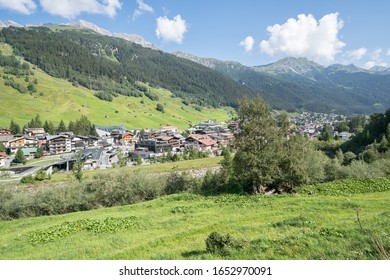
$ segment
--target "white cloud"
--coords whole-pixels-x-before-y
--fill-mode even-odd
[[[154,12],[154,9],[150,6],[148,4],[144,3],[144,0],[137,0],[138,7],[134,12],[132,18],[133,21],[135,21],[137,17],[138,17],[147,12],[152,13]]]
[[[244,40],[240,42],[240,46],[243,46],[246,52],[248,52],[252,51],[254,44],[254,38],[251,36],[247,36]]]
[[[365,63],[364,68],[369,69],[376,66],[383,67],[389,67],[390,65],[382,60],[382,55],[383,51],[380,47],[372,52],[370,56],[370,60]],[[387,55],[389,52],[388,50]]]
[[[359,49],[352,51],[351,50],[348,54],[348,56],[356,60],[360,60],[361,59],[366,55],[368,50],[365,48],[359,48]]]
[[[98,14],[106,15],[110,17],[116,16],[118,8],[120,10],[122,6],[119,0],[58,0],[54,1],[50,0],[40,0],[40,3],[44,11],[50,14],[60,16],[68,19],[72,19],[81,14],[81,13]]]
[[[380,61],[369,61],[365,63],[364,68],[366,69],[370,69],[376,66],[383,67],[384,67],[388,68],[390,65],[388,63]]]
[[[379,60],[381,55],[383,51],[382,49],[377,49],[373,51],[371,57],[371,59],[375,61]]]
[[[180,44],[181,44],[184,38],[184,34],[188,31],[186,21],[182,19],[180,15],[177,15],[171,20],[166,17],[167,16],[157,18],[156,22],[157,20],[156,34],[159,39],[161,39],[166,42],[174,42]]]
[[[386,54],[388,56],[390,56],[390,50],[389,48]]]
[[[26,14],[30,14],[36,9],[36,5],[34,1],[32,0],[12,0],[14,1],[6,0],[0,0],[0,9],[6,9],[14,11],[19,13]]]
[[[343,21],[338,19],[338,13],[332,13],[324,16],[318,22],[312,14],[306,15],[302,14],[298,15],[298,19],[291,18],[285,23],[281,25],[277,24],[267,27],[267,31],[271,33],[269,40],[264,40],[259,44],[262,51],[270,55],[282,54],[292,56],[306,57],[317,62],[330,62],[334,61],[335,55],[338,54],[345,45],[338,37],[338,33],[343,26]]]

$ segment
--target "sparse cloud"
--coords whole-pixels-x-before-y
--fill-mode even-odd
[[[32,0],[12,0],[14,1],[6,0],[0,0],[0,9],[5,9],[9,10],[23,14],[30,14],[34,12],[36,8],[36,3]]]
[[[390,56],[390,50],[389,48],[386,54],[388,56]]]
[[[339,32],[343,26],[343,21],[338,19],[338,13],[332,13],[324,16],[318,22],[312,14],[307,15],[303,14],[298,15],[298,19],[290,18],[283,25],[277,24],[268,27],[267,30],[270,34],[270,39],[261,41],[260,46],[261,50],[267,54],[272,55],[282,54],[291,56],[306,57],[317,62],[330,62],[334,61],[335,57],[345,45],[338,37]]]
[[[361,59],[366,55],[368,50],[366,48],[362,47],[363,48],[360,48],[356,50],[348,52],[348,57],[349,57],[355,60],[359,60]]]
[[[371,52],[369,61],[368,61],[364,64],[364,68],[369,69],[370,69],[376,66],[383,67],[389,67],[390,65],[382,60],[383,49],[379,48]]]
[[[166,42],[172,42],[180,44],[182,43],[184,38],[184,34],[188,31],[187,24],[185,20],[181,18],[181,15],[177,15],[171,20],[165,16],[157,18],[156,22],[157,20],[156,34],[159,39],[161,39]]]
[[[50,14],[60,16],[68,19],[72,19],[83,13],[95,14],[99,14],[104,15],[111,17],[115,17],[117,13],[117,10],[121,9],[122,5],[118,0],[58,0],[54,1],[50,0],[40,0],[40,3],[44,11]]]
[[[138,8],[136,9],[135,10],[133,14],[132,19],[134,21],[140,16],[145,13],[153,13],[154,11],[154,9],[149,5],[144,2],[144,0],[137,0]]]
[[[252,51],[254,45],[254,41],[255,42],[253,37],[251,36],[247,36],[244,40],[240,42],[240,46],[243,46],[246,52],[248,52]]]

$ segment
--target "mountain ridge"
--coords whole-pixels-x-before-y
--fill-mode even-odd
[[[0,28],[6,28],[11,26],[18,27],[38,27],[43,26],[48,27],[60,25],[58,26],[72,26],[76,28],[79,28],[91,30],[102,35],[118,38],[124,39],[131,42],[138,44],[146,48],[154,49],[155,50],[160,50],[155,45],[145,39],[141,36],[136,34],[120,33],[113,33],[93,23],[81,19],[72,23],[54,24],[48,23],[44,24],[32,25],[33,24],[22,25],[16,22],[11,20],[5,21],[0,21]]]
[[[347,114],[369,114],[387,109],[390,105],[390,96],[387,91],[390,87],[390,78],[385,69],[379,69],[372,71],[360,68],[352,64],[348,65],[334,64],[326,67],[304,58],[287,57],[273,63],[265,65],[249,67],[236,62],[223,61],[215,59],[200,58],[177,51],[175,55],[188,59],[206,66],[211,64],[213,69],[249,87],[254,90],[262,92],[263,98],[276,109],[282,109],[292,111],[302,110],[320,112],[337,112]]]

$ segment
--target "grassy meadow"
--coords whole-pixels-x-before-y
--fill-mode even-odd
[[[138,259],[149,260],[172,259],[337,259],[387,259],[390,246],[390,191],[383,192],[336,196],[322,195],[252,196],[226,195],[208,197],[185,193],[172,195],[137,204],[55,216],[48,216],[8,221],[0,221],[0,259]],[[209,234],[214,231],[231,236],[234,245],[216,253],[206,252],[205,241]]]

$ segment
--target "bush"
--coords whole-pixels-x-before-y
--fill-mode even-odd
[[[35,181],[34,177],[32,175],[28,175],[28,176],[21,177],[23,178],[20,180],[21,183],[26,184],[34,183]]]
[[[102,91],[98,91],[98,92],[94,94],[97,97],[102,100],[112,102],[113,100],[113,96],[109,93]]]
[[[166,182],[166,186],[164,190],[167,195],[171,194],[183,192],[197,191],[199,189],[200,185],[200,180],[189,175],[188,173],[173,172],[168,175]]]
[[[35,180],[40,181],[42,181],[46,179],[47,175],[45,169],[41,168],[43,169],[40,169],[37,173],[35,177]]]
[[[164,106],[162,104],[158,103],[156,107],[156,110],[161,112],[164,113],[165,113]]]
[[[217,253],[221,253],[228,247],[232,245],[233,241],[230,235],[221,235],[220,233],[216,232],[212,232],[207,238],[205,241],[206,245],[206,251],[213,254]]]

